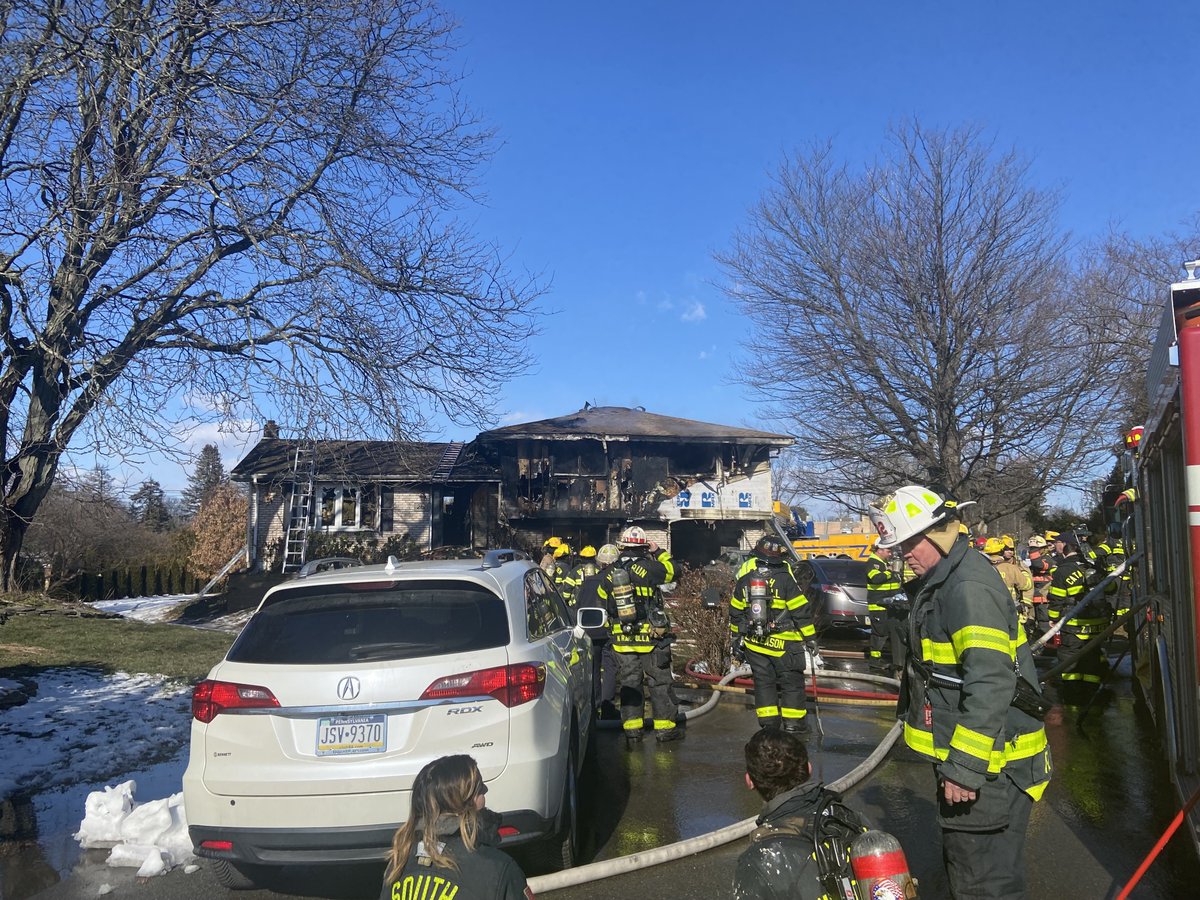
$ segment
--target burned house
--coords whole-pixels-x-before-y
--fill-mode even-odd
[[[574,414],[486,431],[475,439],[481,457],[490,461],[500,472],[501,517],[509,529],[532,546],[554,533],[576,546],[614,541],[626,524],[637,524],[681,561],[702,565],[718,555],[722,546],[748,546],[761,535],[772,514],[773,489],[770,463],[779,450],[794,443],[789,436],[677,418],[629,408],[586,405]]]
[[[635,408],[586,406],[574,414],[482,432],[470,443],[284,440],[269,422],[262,441],[233,469],[232,476],[250,485],[249,535],[252,560],[257,568],[296,567],[305,560],[309,536],[317,532],[381,542],[402,535],[421,548],[519,546],[535,551],[550,534],[565,538],[574,548],[614,541],[624,527],[636,523],[681,561],[703,565],[718,555],[722,547],[749,547],[763,532],[772,515],[772,458],[793,441],[789,436],[665,416]]]

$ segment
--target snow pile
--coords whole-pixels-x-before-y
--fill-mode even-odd
[[[148,877],[161,874],[176,866],[191,861],[193,857],[181,792],[168,798],[139,804],[133,800],[137,782],[131,780],[89,794],[85,802],[85,816],[75,837],[84,848],[112,847],[107,863],[111,866],[138,867],[137,877]]]

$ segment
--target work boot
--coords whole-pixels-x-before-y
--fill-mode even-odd
[[[802,718],[786,720],[783,725],[783,730],[795,734],[806,734],[810,732],[810,728],[807,716]]]
[[[676,728],[657,731],[655,734],[655,738],[658,743],[666,743],[676,741],[683,740],[685,736],[682,729]]]
[[[627,748],[632,748],[639,744],[643,741],[644,735],[642,730],[638,729],[639,730],[626,730],[625,733],[626,744]]]

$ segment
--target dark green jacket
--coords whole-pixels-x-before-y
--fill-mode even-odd
[[[986,558],[972,549],[964,535],[959,537],[943,560],[916,582],[913,607],[909,622],[909,641],[916,664],[910,664],[906,683],[905,740],[910,748],[935,761],[939,775],[974,791],[1002,773],[1037,801],[1051,778],[1051,759],[1042,722],[1010,706],[1015,686],[1014,659],[1032,687],[1039,685],[1033,659],[1006,586]]]

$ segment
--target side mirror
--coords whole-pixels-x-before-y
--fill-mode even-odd
[[[603,628],[608,622],[608,615],[605,609],[598,607],[582,607],[576,610],[576,617],[577,627],[584,629]]]

